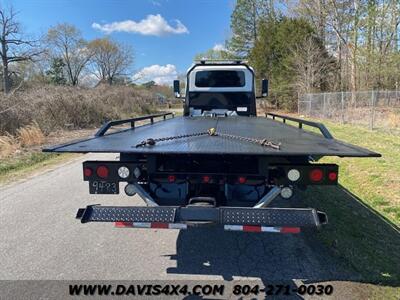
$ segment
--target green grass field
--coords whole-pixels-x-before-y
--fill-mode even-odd
[[[396,294],[400,292],[398,287],[400,283],[400,234],[399,230],[400,218],[400,136],[384,132],[374,131],[350,125],[337,124],[324,120],[323,122],[336,138],[381,153],[382,158],[346,158],[326,157],[319,161],[325,163],[335,163],[339,165],[339,187],[313,187],[304,192],[303,198],[307,206],[314,207],[327,213],[329,218],[329,224],[315,235],[310,235],[310,239],[317,238],[332,250],[335,255],[342,258],[345,263],[349,265],[362,275],[362,281],[394,287],[385,291]]]
[[[397,225],[400,225],[400,136],[391,134],[386,132],[374,131],[350,125],[342,125],[324,121],[324,123],[333,134],[335,138],[360,146],[365,147],[378,153],[382,154],[382,158],[325,158],[320,162],[332,162],[340,165],[339,183],[362,199],[365,203],[369,205],[391,221]]]

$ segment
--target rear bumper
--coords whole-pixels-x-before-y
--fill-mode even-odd
[[[223,225],[229,230],[233,230],[239,226],[280,227],[319,227],[327,222],[327,217],[325,213],[316,210],[312,208],[253,208],[231,207],[212,207],[190,206],[184,207],[168,206],[170,207],[162,206],[155,207],[107,206],[93,205],[78,210],[77,217],[82,223],[93,222],[116,222],[120,224],[202,224],[207,223]]]

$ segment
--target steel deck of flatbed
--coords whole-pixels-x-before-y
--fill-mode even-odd
[[[379,157],[379,154],[357,146],[351,145],[335,139],[328,139],[320,135],[264,117],[241,117],[177,117],[101,136],[47,148],[44,152],[70,152],[85,153],[89,152],[110,153],[134,153],[157,154],[207,154],[240,155],[283,156],[330,156],[353,157]],[[199,136],[160,142],[153,146],[135,147],[138,143],[149,138],[153,139],[207,131],[211,128],[216,128],[217,132],[252,138],[265,139],[282,144],[279,150],[243,141],[216,136]]]

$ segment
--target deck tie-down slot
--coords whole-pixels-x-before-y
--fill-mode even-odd
[[[326,215],[311,208],[264,208],[260,209],[252,208],[245,208],[223,207],[217,208],[209,207],[121,207],[92,205],[78,211],[77,217],[82,223],[91,222],[150,222],[171,223],[200,222],[205,221],[225,225],[241,225],[280,226],[318,226],[327,222]]]

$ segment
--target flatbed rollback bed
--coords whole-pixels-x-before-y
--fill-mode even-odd
[[[327,215],[313,208],[282,208],[270,207],[271,202],[279,196],[289,202],[297,188],[303,189],[310,185],[336,185],[338,181],[338,166],[334,164],[320,164],[316,163],[322,156],[356,157],[379,157],[380,154],[334,139],[326,127],[319,123],[270,113],[258,118],[255,112],[255,92],[254,73],[251,68],[242,62],[224,63],[207,63],[203,61],[188,69],[183,117],[176,117],[171,113],[164,113],[143,117],[108,122],[91,138],[43,149],[44,152],[111,153],[120,153],[119,161],[84,161],[83,166],[83,179],[89,182],[89,191],[93,194],[118,194],[120,183],[126,183],[125,193],[131,196],[138,194],[148,206],[111,206],[91,205],[78,210],[77,217],[82,222],[114,222],[119,227],[164,228],[185,229],[189,226],[222,225],[227,230],[267,232],[298,233],[301,227],[319,227],[327,222]],[[115,125],[130,124],[130,128],[106,134]],[[179,82],[174,81],[174,92],[180,97]],[[267,82],[262,80],[262,95],[267,94]],[[320,134],[304,130],[304,126],[314,127]],[[137,126],[139,121],[148,121],[146,125]]]

